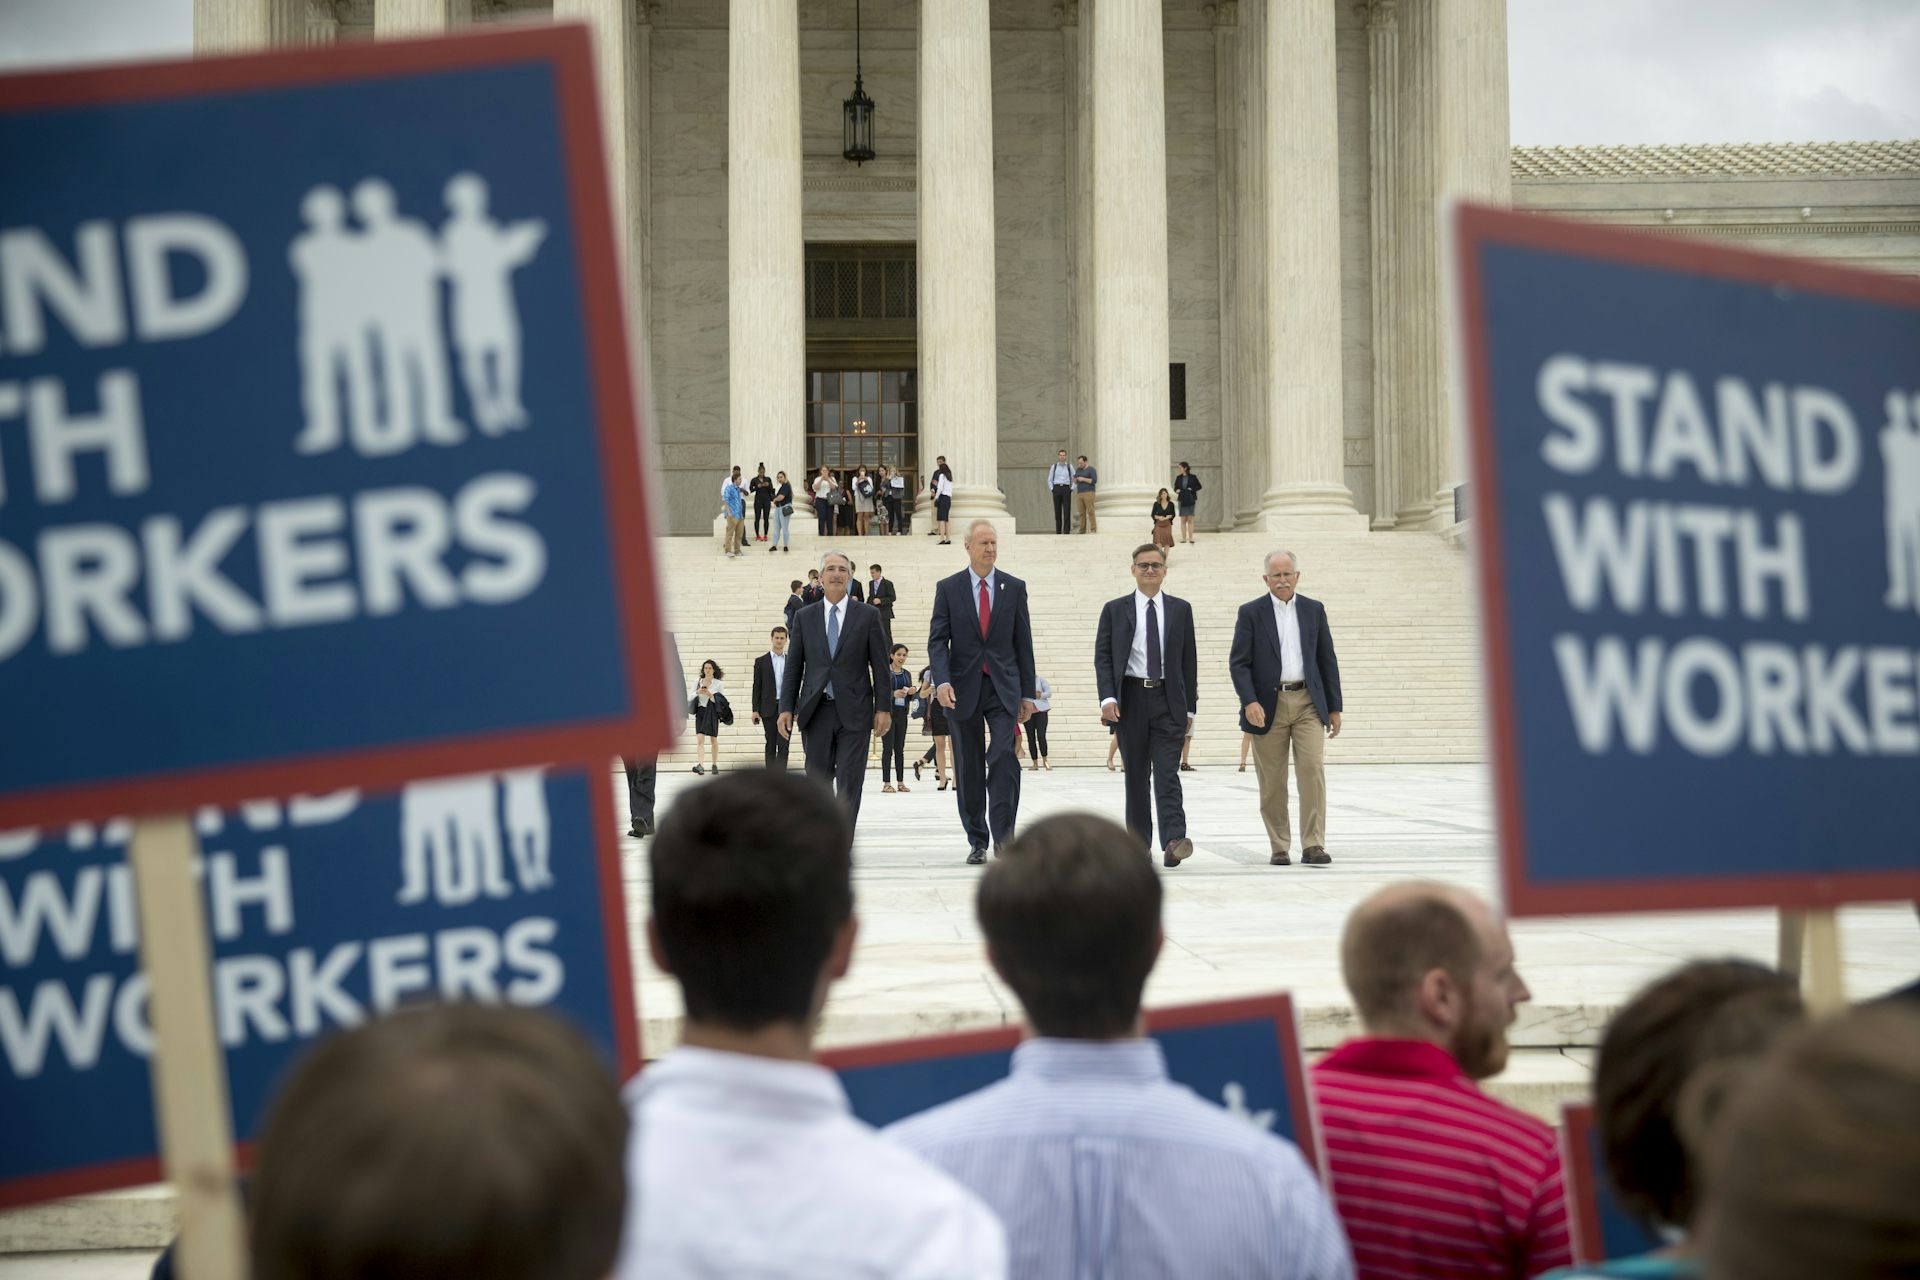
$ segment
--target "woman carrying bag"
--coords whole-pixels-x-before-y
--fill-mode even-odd
[[[700,676],[688,709],[694,719],[696,738],[696,762],[692,770],[697,774],[717,773],[718,733],[721,725],[733,723],[733,713],[723,692],[722,671],[718,663],[710,659],[703,662]],[[703,768],[701,758],[703,750],[710,761],[710,768]]]
[[[1174,542],[1172,526],[1176,513],[1176,508],[1167,489],[1161,487],[1150,513],[1152,518],[1151,540],[1163,549],[1170,549]]]
[[[789,542],[791,519],[793,515],[793,489],[784,470],[776,474],[776,487],[773,499],[770,553],[781,551],[791,552]]]

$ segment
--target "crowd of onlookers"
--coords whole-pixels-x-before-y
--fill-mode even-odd
[[[684,1040],[619,1091],[607,1063],[577,1034],[542,1014],[491,1007],[418,1007],[336,1037],[311,1052],[282,1090],[259,1143],[251,1205],[255,1278],[932,1277],[1524,1277],[1571,1266],[1565,1176],[1554,1130],[1481,1089],[1507,1062],[1507,1032],[1528,992],[1502,919],[1474,895],[1429,880],[1388,886],[1352,910],[1341,941],[1341,968],[1364,1031],[1311,1068],[1327,1159],[1326,1182],[1293,1144],[1171,1082],[1161,1048],[1143,1033],[1142,990],[1163,946],[1162,882],[1127,831],[1090,813],[1032,823],[986,870],[974,903],[989,965],[1020,1001],[1030,1031],[1004,1080],[878,1132],[855,1119],[836,1075],[813,1062],[813,1034],[831,986],[849,971],[857,932],[848,817],[824,787],[797,774],[745,771],[694,786],[663,815],[652,843],[647,947],[684,993]],[[1792,980],[1742,960],[1687,962],[1635,995],[1604,1031],[1594,1081],[1596,1121],[1613,1190],[1667,1248],[1563,1275],[1829,1280],[1920,1274],[1920,1008],[1903,998],[1812,1021]]]

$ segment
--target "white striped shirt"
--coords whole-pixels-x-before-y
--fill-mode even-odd
[[[1295,1147],[1169,1081],[1160,1045],[1147,1039],[1097,1042],[1038,1038],[1019,1046],[1008,1079],[890,1127],[884,1132],[976,1191],[1006,1225],[1012,1277],[1039,1280],[1151,1280],[1176,1276],[1286,1280],[1349,1280],[1353,1273],[1346,1242],[1328,1197]]]

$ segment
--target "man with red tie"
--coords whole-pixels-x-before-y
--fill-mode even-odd
[[[983,865],[990,840],[996,852],[1013,837],[1022,775],[1014,750],[1019,728],[1034,711],[1036,672],[1026,584],[996,569],[997,532],[988,520],[971,522],[963,543],[971,560],[968,568],[937,583],[927,646],[936,699],[947,710],[953,747],[958,808],[969,845],[968,864]]]

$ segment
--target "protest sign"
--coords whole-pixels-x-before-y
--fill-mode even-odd
[[[669,702],[652,596],[648,509],[585,29],[519,28],[495,34],[0,79],[0,572],[0,826],[181,810],[195,805],[662,749],[682,716]]]
[[[638,1068],[637,1026],[613,820],[600,773],[532,769],[414,782],[397,795],[341,792],[198,814],[200,884],[211,929],[215,1022],[231,1085],[232,1131],[244,1150],[283,1071],[311,1041],[414,999],[476,1000],[550,1009],[580,1026],[624,1077]],[[0,1143],[0,1206],[158,1180],[154,1101],[145,1078],[154,1041],[126,843],[129,823],[0,833],[0,1081],[4,1081],[6,1140]]]
[[[1575,1258],[1586,1265],[1638,1255],[1664,1247],[1664,1243],[1624,1207],[1609,1181],[1591,1103],[1565,1104],[1562,1109],[1563,1170]]]
[[[1455,282],[1504,894],[1514,914],[1776,905],[1821,910],[1846,901],[1920,896],[1913,796],[1920,739],[1920,282],[1467,206],[1455,213]]]
[[[1151,1010],[1146,1013],[1147,1034],[1161,1045],[1172,1081],[1295,1144],[1324,1180],[1325,1159],[1305,1075],[1295,1011],[1289,994],[1280,994]],[[837,1072],[857,1117],[877,1126],[888,1124],[1005,1079],[1024,1031],[1015,1025],[822,1051],[817,1060]]]

